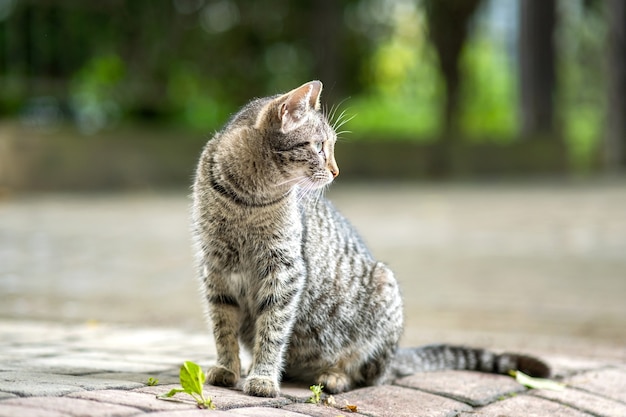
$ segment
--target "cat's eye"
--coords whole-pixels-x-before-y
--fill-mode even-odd
[[[316,152],[321,153],[323,150],[323,142],[321,141],[317,141],[319,142],[315,142],[313,146],[316,151]]]

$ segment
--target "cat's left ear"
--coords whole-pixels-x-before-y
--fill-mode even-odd
[[[285,133],[295,129],[302,123],[307,112],[312,109],[319,110],[320,106],[320,98],[322,87],[322,82],[315,80],[307,83],[291,91],[280,98],[280,102],[278,108],[278,117],[281,123],[281,131]]]

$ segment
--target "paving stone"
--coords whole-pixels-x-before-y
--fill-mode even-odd
[[[114,404],[110,404],[75,398],[61,397],[32,397],[28,398],[21,398],[4,400],[0,405],[15,405],[37,409],[63,413],[70,416],[81,417],[129,416],[141,412],[137,408]],[[29,413],[25,413],[24,415],[29,415]]]
[[[574,408],[551,401],[528,395],[520,395],[491,404],[471,412],[462,412],[458,417],[558,417],[591,417],[590,414],[584,413],[574,409]]]
[[[86,391],[74,393],[67,395],[68,398],[78,398],[105,403],[124,405],[140,409],[144,411],[165,411],[170,410],[193,409],[197,408],[194,401],[184,402],[177,402],[157,399],[155,395],[137,392],[120,390],[99,390],[97,391]]]
[[[215,358],[214,344],[209,332],[195,333],[190,333],[174,329],[144,328],[124,328],[102,325],[95,327],[90,335],[76,338],[71,345],[89,350],[102,351],[112,350],[116,351],[123,347],[129,352],[156,353],[171,353],[178,354],[185,351],[187,359],[191,353],[200,354],[207,358]]]
[[[57,355],[61,352],[66,351],[55,344],[28,344],[18,343],[5,346],[0,346],[0,361],[28,360],[33,358]]]
[[[51,397],[62,396],[74,392],[83,391],[83,388],[73,385],[68,385],[57,383],[33,383],[26,381],[4,381],[0,380],[0,391],[13,394],[20,397],[43,396],[47,396]]]
[[[2,338],[5,343],[31,343],[35,344],[46,343],[51,343],[65,341],[75,333],[76,326],[66,326],[59,324],[30,321],[28,322],[5,320],[0,320],[0,334],[2,334]]]
[[[357,406],[357,411],[363,414],[374,417],[412,417],[418,415],[433,417],[453,415],[461,411],[469,411],[472,407],[457,401],[412,389],[396,386],[379,386],[359,389],[335,396],[336,404],[340,406],[346,403]]]
[[[170,364],[164,364],[144,362],[139,362],[132,360],[119,359],[113,355],[97,353],[84,353],[80,354],[68,354],[51,357],[39,358],[35,358],[28,363],[29,367],[39,368],[51,371],[63,371],[63,373],[72,373],[74,369],[81,371],[85,369],[96,371],[138,372],[151,373],[165,371],[173,366]]]
[[[13,362],[9,363],[0,361],[0,372],[13,371],[14,371],[22,369],[24,368],[15,362]]]
[[[532,392],[532,395],[552,400],[564,404],[569,405],[578,410],[605,417],[622,417],[626,416],[626,404],[582,391],[578,389],[568,389],[561,391],[538,390]]]
[[[602,395],[608,398],[626,403],[626,370],[614,368],[616,369],[607,369],[582,373],[565,380],[566,384],[573,387],[579,388],[586,391]]]
[[[0,372],[0,391],[8,392],[16,394],[20,396],[55,396],[64,395],[75,391],[105,389],[131,389],[144,385],[136,382],[111,379],[105,379],[88,376],[77,376],[32,372]]]
[[[394,383],[398,385],[413,388],[454,399],[475,406],[488,404],[508,395],[525,391],[526,389],[512,378],[507,376],[467,371],[442,371],[422,373],[399,379]]]
[[[365,388],[335,396],[336,407],[302,403],[312,395],[307,385],[286,383],[281,386],[281,397],[273,399],[246,396],[241,390],[206,386],[205,391],[217,405],[218,411],[197,410],[193,400],[186,394],[175,395],[183,402],[158,401],[155,396],[180,387],[178,379],[179,366],[182,361],[190,359],[205,368],[213,362],[214,347],[207,334],[195,335],[176,330],[129,329],[90,325],[68,326],[56,324],[0,321],[0,417],[17,416],[49,417],[66,416],[148,415],[157,417],[236,416],[334,417],[341,416],[436,416],[461,415],[465,417],[543,417],[582,416],[609,417],[626,415],[626,362],[614,355],[607,361],[555,356],[545,358],[569,386],[565,391],[526,390],[509,377],[458,371],[420,374],[398,380],[397,385]],[[357,405],[358,413],[352,413],[339,407],[347,403]],[[149,377],[159,378],[159,385],[151,387],[146,385]]]
[[[247,395],[242,392],[224,388],[209,386],[205,386],[205,390],[212,399],[218,409],[229,409],[233,408],[257,406],[274,407],[283,406],[293,402],[285,397],[271,398],[264,398],[254,397]]]
[[[543,357],[552,369],[552,378],[562,379],[584,371],[596,370],[604,368],[608,365],[605,362],[583,358],[576,358],[557,356],[553,356],[551,357]]]
[[[232,416],[262,417],[308,417],[308,415],[296,412],[283,409],[270,408],[260,407],[251,407],[247,408],[243,408],[233,409],[228,412]]]
[[[11,398],[14,398],[18,396],[16,395],[11,393],[5,392],[0,392],[0,400]]]
[[[307,415],[313,417],[336,417],[342,415],[346,417],[359,417],[365,415],[357,412],[353,412],[319,404],[308,404],[298,403],[285,406],[283,409]]]
[[[306,386],[293,383],[282,383],[280,393],[282,394],[280,395],[298,402],[303,402],[307,400],[311,397],[312,393],[310,389]]]
[[[216,410],[212,410],[200,409],[196,409],[184,410],[174,410],[170,411],[156,412],[148,414],[149,417],[234,417],[232,413],[224,411]]]
[[[39,364],[35,367],[31,366],[34,361],[30,360],[30,361],[15,362],[18,365],[9,370],[16,371],[20,371],[24,369],[33,370],[38,373],[55,374],[74,376],[80,376],[93,374],[102,370],[96,369],[89,367],[85,367],[77,366],[73,364],[69,365],[59,364],[48,366],[42,366]]]
[[[65,413],[57,411],[35,409],[31,407],[27,406],[14,405],[6,404],[0,401],[0,417],[66,417],[69,415]]]
[[[205,395],[211,398],[216,407],[221,410],[225,410],[233,408],[252,407],[256,406],[269,407],[280,407],[291,403],[292,401],[284,397],[272,398],[263,398],[250,396],[245,394],[239,390],[205,385],[204,388]],[[148,393],[154,395],[162,395],[174,388],[181,388],[177,383],[170,385],[164,385],[150,386],[134,389],[134,392]],[[177,394],[176,398],[180,397],[184,399],[187,394]]]
[[[149,378],[155,378],[158,380],[158,384],[162,385],[167,384],[174,384],[179,382],[178,370],[174,373],[141,373],[119,372],[108,372],[89,374],[89,377],[112,380],[117,380],[133,382],[146,385]]]
[[[162,395],[168,392],[172,389],[177,388],[181,388],[180,384],[176,383],[171,384],[159,384],[151,386],[144,384],[140,387],[132,389],[133,392],[137,392],[151,394],[156,396],[158,395]]]

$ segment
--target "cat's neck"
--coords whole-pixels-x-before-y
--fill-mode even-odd
[[[218,148],[211,156],[211,174],[214,189],[241,206],[259,207],[272,205],[282,201],[287,201],[291,191],[289,184],[276,180],[280,178],[280,173],[267,146],[264,146],[260,138],[254,138],[244,132],[233,132],[227,137],[222,137]]]

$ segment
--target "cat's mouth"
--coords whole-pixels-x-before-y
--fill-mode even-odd
[[[301,191],[307,192],[310,191],[315,191],[323,188],[331,184],[334,178],[332,174],[328,173],[324,173],[320,172],[304,178],[299,181],[294,185]]]
[[[314,183],[316,188],[321,188],[330,185],[333,181],[336,176],[329,172],[330,171],[326,171],[322,173],[317,173],[312,176],[311,181],[313,183]]]
[[[297,189],[299,194],[303,192],[306,193],[310,191],[316,191],[329,186],[333,181],[336,176],[327,170],[310,173],[306,173],[300,176],[293,177],[278,183],[277,186],[286,186],[292,189]]]

